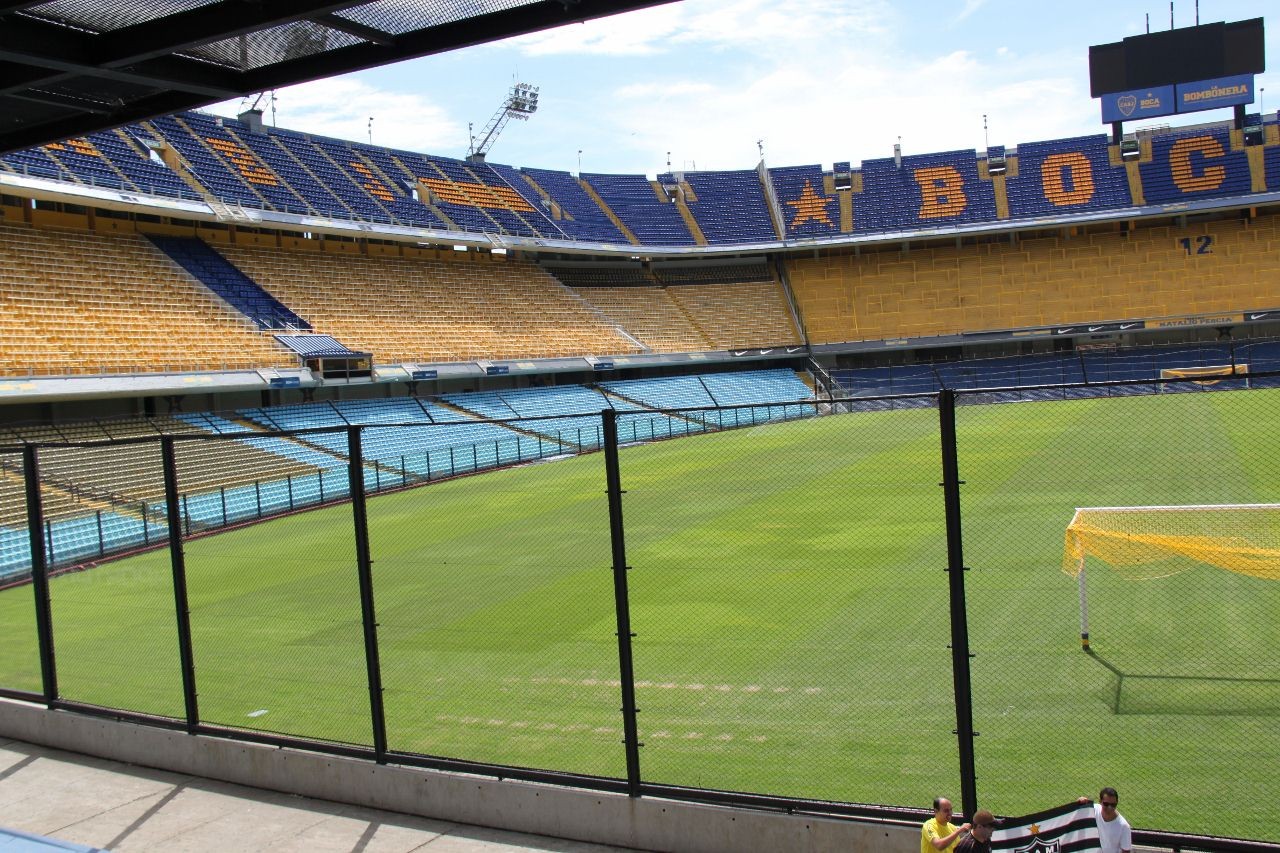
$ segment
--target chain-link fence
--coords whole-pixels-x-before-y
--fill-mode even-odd
[[[937,794],[1016,815],[1116,785],[1130,820],[1156,842],[1182,832],[1261,840],[1272,832],[1257,804],[1280,792],[1269,769],[1280,759],[1280,680],[1269,671],[1280,640],[1278,390],[1255,377],[1055,389],[969,392],[696,410],[641,410],[468,424],[462,444],[448,422],[386,424],[7,448],[0,457],[6,489],[0,690],[69,707],[103,707],[266,739],[397,760],[644,792],[787,803],[810,801],[921,809]],[[37,486],[41,549],[22,551],[30,488]]]
[[[923,803],[958,784],[956,764],[934,759],[954,752],[954,710],[946,648],[945,539],[937,478],[937,414],[923,409],[843,418],[801,420],[650,445],[627,452],[621,462],[637,695],[643,778],[668,784],[858,802]],[[911,535],[888,540],[878,534],[887,529],[911,530]],[[720,413],[722,422],[733,423],[733,410]]]
[[[1185,831],[1263,838],[1273,834],[1269,819],[1253,807],[1257,796],[1277,791],[1272,770],[1280,756],[1274,728],[1280,709],[1280,677],[1274,670],[1280,631],[1280,507],[1280,459],[1273,426],[1280,420],[1280,394],[1274,390],[1232,390],[1210,394],[1171,393],[1014,406],[961,406],[957,412],[958,451],[964,480],[964,545],[968,579],[978,786],[984,802],[1006,813],[1028,812],[1044,802],[1042,786],[1028,781],[1051,774],[1063,796],[1094,793],[1103,783],[1115,786],[1133,803],[1129,816],[1136,824]],[[1085,569],[1074,578],[1064,570],[1064,535],[1078,508],[1118,508],[1087,524],[1091,542],[1066,560],[1066,569]]]

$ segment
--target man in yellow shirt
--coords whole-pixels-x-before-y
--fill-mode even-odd
[[[970,824],[966,823],[958,827],[949,822],[953,812],[951,801],[943,797],[938,797],[933,801],[934,817],[923,823],[921,838],[921,853],[951,853],[961,835],[970,830]]]

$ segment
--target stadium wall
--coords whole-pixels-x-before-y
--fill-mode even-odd
[[[881,853],[911,853],[918,848],[919,828],[904,822],[859,822],[808,815],[733,808],[619,794],[413,768],[181,732],[67,712],[0,698],[0,731],[5,737],[138,765],[303,796],[443,820],[645,850],[691,853],[735,853],[742,850],[837,851],[877,851]]]

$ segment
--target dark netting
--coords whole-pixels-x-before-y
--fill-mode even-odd
[[[621,450],[621,477],[630,585],[642,775],[646,781],[813,798],[918,805],[959,790],[949,639],[945,535],[939,481],[938,412],[919,408],[762,424]],[[732,425],[732,410],[723,410],[716,421]]]
[[[182,442],[179,472],[184,528],[191,531],[185,545],[192,637],[202,722],[352,744],[371,744],[372,732],[358,582],[355,537],[347,465],[317,467],[289,457],[307,455],[303,443],[291,439],[268,456],[262,439],[223,439]],[[207,475],[215,469],[246,471],[245,465],[257,464],[252,481],[213,487]],[[346,456],[345,432],[328,437],[334,453]],[[270,524],[250,523],[271,513],[285,516]]]
[[[388,743],[393,750],[500,764],[618,777],[624,775],[617,648],[604,468],[601,454],[485,472],[489,468],[563,454],[565,447],[546,438],[547,422],[518,422],[471,426],[485,436],[466,445],[446,446],[452,428],[434,425],[364,429],[365,444],[381,455],[384,484],[403,474],[409,483],[446,480],[370,499],[368,513]]]
[[[183,54],[243,70],[255,69],[336,49],[364,43],[363,39],[312,21],[297,21],[222,40],[184,49]]]
[[[1280,557],[1278,513],[1254,505],[1275,503],[1280,495],[1280,457],[1275,448],[1274,425],[1280,418],[1280,391],[1247,389],[1235,380],[1221,393],[1182,393],[1195,386],[1170,382],[1130,387],[1125,395],[1013,405],[966,405],[957,411],[959,454],[971,642],[979,802],[999,813],[1024,813],[1111,785],[1122,793],[1122,810],[1135,826],[1253,838],[1273,837],[1270,817],[1254,807],[1280,794],[1273,768],[1280,759],[1280,746],[1273,734],[1280,711],[1280,679],[1273,664],[1280,637],[1280,581],[1243,570]],[[1094,516],[1081,550],[1066,552],[1066,533],[1080,507],[1122,509]]]
[[[37,3],[22,14],[95,32],[106,32],[139,24],[203,7],[213,5],[222,0],[151,0],[141,3],[130,0],[52,0],[52,2]]]
[[[540,0],[465,0],[461,2],[411,2],[407,0],[388,0],[359,6],[335,13],[341,17],[392,34],[401,34],[415,30],[461,20],[494,12],[533,4]]]
[[[54,574],[49,585],[59,692],[64,699],[170,717],[184,717],[171,565],[166,539],[161,445],[158,439],[129,444],[40,448],[39,465],[44,494],[69,499],[80,511],[64,512],[50,499],[44,532],[45,559]],[[128,559],[110,560],[113,553],[145,551]]]
[[[0,453],[0,626],[0,687],[38,693],[42,688],[35,614],[35,599],[31,582],[31,556],[27,524],[23,461],[20,453]]]

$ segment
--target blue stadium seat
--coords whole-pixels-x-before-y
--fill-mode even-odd
[[[826,195],[824,191],[824,174],[819,164],[793,167],[770,168],[769,172],[784,220],[787,238],[824,237],[839,233],[840,229],[839,207],[837,198]]]
[[[979,179],[976,152],[969,150],[902,156],[900,169],[892,158],[864,161],[862,165],[863,192],[854,198],[854,225],[857,232],[906,231],[935,228],[997,220],[994,190],[992,181]]]
[[[1251,178],[1246,152],[1231,150],[1229,130],[1225,127],[1186,130],[1156,137],[1152,141],[1152,161],[1139,166],[1144,193],[1147,203],[1160,203],[1205,197],[1245,195],[1251,191]]]
[[[659,199],[650,182],[643,175],[593,174],[582,174],[583,179],[592,187],[615,214],[636,236],[642,245],[695,245],[696,241],[690,233],[674,204]]]
[[[255,321],[262,329],[311,329],[310,324],[282,303],[200,239],[154,235],[148,235],[149,240],[195,278],[238,310]]]
[[[587,193],[572,175],[566,172],[525,167],[520,172],[530,176],[572,219],[565,219],[558,223],[561,229],[580,240],[609,243],[629,243],[627,239],[612,221]]]
[[[1007,178],[1007,193],[1011,218],[1047,217],[1128,207],[1132,204],[1125,167],[1109,165],[1108,139],[1104,134],[1072,138],[1019,144],[1017,151],[1018,176]]]
[[[753,170],[742,171],[688,172],[684,174],[685,181],[698,199],[687,204],[709,245],[773,242],[779,239],[774,229],[758,171]],[[674,183],[674,175],[660,175],[658,181]]]

